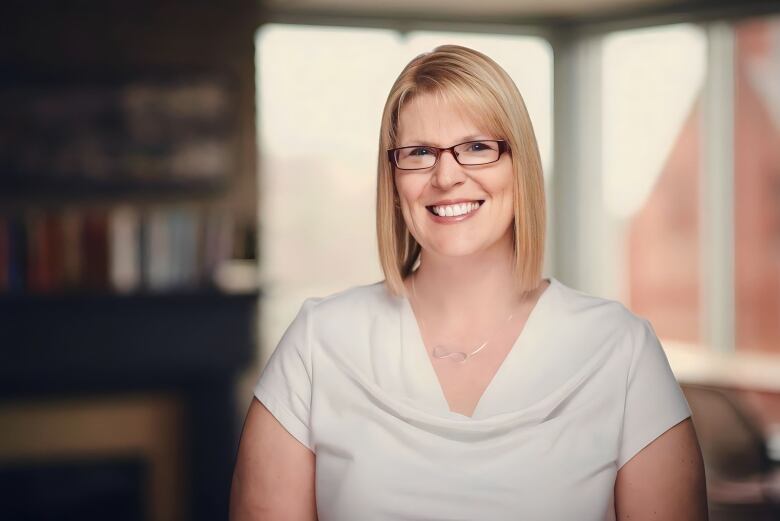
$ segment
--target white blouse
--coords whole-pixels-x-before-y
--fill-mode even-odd
[[[650,323],[616,301],[591,296],[571,288],[551,277],[516,341],[478,403],[472,417],[451,411],[425,349],[409,300],[392,295],[382,282],[353,287],[328,296],[306,299],[260,375],[253,393],[293,436],[316,454],[316,501],[319,521],[504,520],[615,520],[613,493],[617,470],[646,445],[692,413]]]

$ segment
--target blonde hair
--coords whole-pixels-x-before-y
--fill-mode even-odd
[[[452,101],[487,132],[508,142],[514,173],[514,212],[513,233],[514,255],[513,274],[519,292],[530,291],[538,286],[543,263],[546,228],[546,209],[542,165],[531,121],[519,90],[503,68],[481,52],[458,45],[441,45],[412,59],[402,71],[390,90],[382,115],[378,152],[376,221],[379,256],[387,288],[396,296],[405,294],[404,280],[412,271],[421,254],[421,247],[409,231],[403,218],[395,185],[393,168],[386,151],[397,146],[398,124],[402,105],[424,94],[433,94],[439,99]]]

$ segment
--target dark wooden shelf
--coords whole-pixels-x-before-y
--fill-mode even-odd
[[[255,335],[256,309],[259,293],[226,294],[215,291],[182,292],[113,295],[112,294],[2,295],[0,302],[0,399],[19,395],[118,389],[123,390],[153,386],[174,387],[212,378],[232,378],[251,363],[255,355]]]

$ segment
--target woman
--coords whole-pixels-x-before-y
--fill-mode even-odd
[[[650,323],[618,303],[580,293],[552,277],[541,279],[545,228],[545,199],[541,165],[533,130],[520,93],[503,69],[487,56],[462,46],[443,45],[410,61],[393,86],[383,112],[378,164],[377,233],[384,280],[319,298],[307,298],[272,355],[257,384],[243,432],[233,482],[230,514],[233,520],[423,520],[502,520],[707,519],[703,465],[688,407]]]

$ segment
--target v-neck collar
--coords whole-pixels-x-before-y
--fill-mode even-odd
[[[521,331],[491,380],[479,399],[471,417],[451,410],[434,368],[427,354],[417,319],[409,301],[405,296],[400,296],[401,352],[401,368],[407,390],[416,404],[434,414],[442,414],[446,417],[465,420],[478,420],[502,411],[491,411],[491,402],[501,403],[503,398],[510,398],[511,388],[507,387],[511,382],[524,352],[533,348],[543,331],[554,295],[559,289],[559,282],[553,277],[548,277],[550,284],[539,297],[531,310]]]

